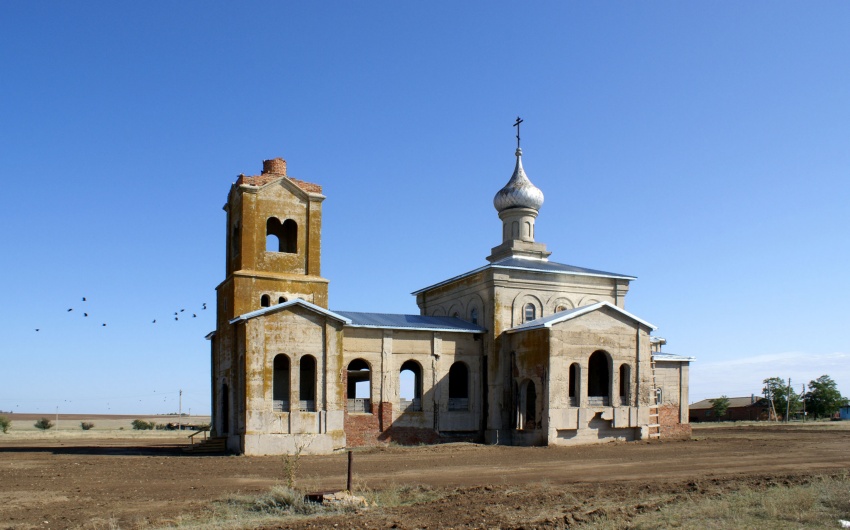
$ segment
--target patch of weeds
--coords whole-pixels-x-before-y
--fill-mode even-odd
[[[380,489],[374,489],[362,484],[355,484],[353,494],[363,497],[367,501],[370,506],[375,505],[379,507],[392,507],[405,506],[424,503],[431,502],[440,498],[441,494],[429,486],[423,485],[393,485]]]
[[[744,529],[779,528],[836,528],[838,519],[845,518],[850,511],[850,498],[847,493],[850,480],[847,476],[833,477],[816,477],[808,483],[796,484],[786,482],[765,488],[755,487],[746,487],[736,491],[723,492],[718,495],[687,495],[678,500],[660,505],[655,510],[638,513],[618,513],[612,510],[601,513],[601,517],[584,523],[578,528],[600,530],[626,527],[638,529],[659,528],[712,529],[740,528]],[[637,503],[643,499],[633,499]]]

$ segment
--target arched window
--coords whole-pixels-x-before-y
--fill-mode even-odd
[[[316,411],[316,361],[313,356],[307,355],[301,358],[299,373],[300,377],[299,398],[299,409],[303,411]]]
[[[453,311],[452,317],[455,318],[459,318],[459,312],[455,311],[454,313]]]
[[[293,253],[297,253],[297,224],[293,219],[287,219],[282,223],[275,217],[271,217],[267,219],[266,240],[266,252],[272,252]]]
[[[229,433],[230,414],[229,410],[230,406],[229,388],[227,384],[223,383],[221,389],[221,429],[217,434],[225,434]]]
[[[349,413],[371,413],[371,405],[370,401],[371,393],[371,371],[368,363],[362,359],[355,359],[349,363],[347,370],[347,408]]]
[[[449,397],[448,410],[469,410],[469,382],[468,369],[465,363],[458,361],[451,365],[449,372]]]
[[[278,354],[273,361],[273,410],[276,412],[288,412],[290,409],[290,362],[288,357],[283,354]]]
[[[478,323],[478,311],[476,307],[473,307],[470,311],[470,322],[477,325]]]
[[[623,406],[629,405],[630,389],[630,366],[624,363],[620,365],[619,372],[619,392],[621,404]]]
[[[608,355],[603,351],[599,350],[591,354],[588,365],[588,404],[592,406],[609,406],[610,382]]]
[[[558,305],[556,309],[556,313],[557,313],[568,310],[566,309],[568,308],[564,305]]]
[[[291,219],[287,219],[282,226],[282,233],[281,252],[290,253],[297,253],[297,223]]]
[[[270,296],[266,294],[265,294],[261,296],[261,307],[269,307],[270,305]]]
[[[519,239],[519,225],[518,221],[513,221],[512,224],[512,231],[511,235],[512,239]]]
[[[233,225],[231,235],[231,241],[232,255],[236,255],[240,254],[241,247],[240,242],[240,227],[238,222]]]
[[[578,399],[580,367],[578,363],[572,363],[569,369],[569,400],[571,406],[578,406]]]
[[[280,298],[279,296],[278,303],[280,304],[284,303],[288,300],[285,297],[281,296]]]
[[[401,365],[400,372],[399,381],[400,411],[422,411],[421,399],[422,395],[422,369],[419,363],[412,360],[408,360]]]
[[[528,322],[532,321],[536,319],[536,306],[532,303],[527,303],[524,308],[524,322]]]
[[[523,415],[520,424],[524,430],[531,430],[537,428],[536,415],[537,401],[536,388],[534,382],[530,380],[527,380],[524,386],[524,391],[522,397],[522,411]]]

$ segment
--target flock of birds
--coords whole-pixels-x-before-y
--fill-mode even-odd
[[[182,308],[174,312],[174,320],[179,321],[181,313],[185,313],[185,308]],[[201,310],[207,310],[207,303],[203,302]],[[89,317],[89,313],[84,310],[83,315],[84,319]],[[67,309],[67,313],[73,312],[75,308],[73,307]],[[87,298],[85,296],[80,300],[84,303],[87,302]],[[197,313],[192,313],[192,318],[197,318]],[[158,319],[153,319],[151,324],[156,324]],[[108,323],[104,322],[101,325],[101,327],[106,327]],[[42,328],[35,328],[35,332],[39,332]]]

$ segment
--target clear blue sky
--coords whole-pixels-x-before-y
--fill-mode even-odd
[[[537,239],[549,245],[553,261],[635,275],[625,308],[658,326],[669,352],[693,356],[691,399],[759,393],[765,376],[793,377],[795,387],[827,372],[850,395],[850,326],[845,281],[850,260],[850,59],[850,4],[838,2],[352,2],[235,4],[231,2],[9,2],[0,3],[0,172],[7,186],[0,217],[2,312],[0,411],[151,413],[177,411],[177,390],[184,389],[183,410],[209,412],[209,345],[202,337],[214,327],[214,288],[224,277],[225,198],[238,173],[258,174],[263,158],[286,158],[291,176],[324,186],[323,275],[330,280],[331,309],[416,313],[412,291],[479,266],[501,237],[492,198],[514,169],[514,118],[523,116],[524,169],[546,196],[537,224]]]

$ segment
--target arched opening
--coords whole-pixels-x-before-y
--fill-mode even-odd
[[[229,434],[229,404],[230,400],[229,395],[229,389],[228,385],[223,383],[221,389],[221,430],[219,434]]]
[[[516,429],[521,430],[532,430],[537,428],[537,400],[536,387],[533,381],[529,380],[524,380],[518,387],[516,407]]]
[[[619,369],[619,388],[620,402],[621,406],[628,406],[630,398],[630,365],[623,363]]]
[[[458,361],[451,365],[449,372],[449,395],[448,410],[453,411],[462,411],[469,410],[469,380],[468,369],[465,363]]]
[[[300,359],[299,376],[299,410],[312,412],[316,410],[316,361],[313,356],[307,355]]]
[[[519,239],[519,225],[518,221],[513,221],[511,227],[511,235],[512,239]]]
[[[278,218],[273,217],[267,218],[266,229],[266,252],[281,252],[281,247],[282,226]]]
[[[536,388],[534,382],[530,380],[524,385],[523,400],[523,416],[521,424],[524,430],[531,430],[537,428],[536,416],[537,400]]]
[[[569,372],[569,390],[568,388],[570,406],[574,407],[578,406],[578,400],[580,367],[578,363],[574,363],[570,365]]]
[[[233,225],[231,235],[231,245],[232,255],[239,255],[241,250],[240,237],[240,227],[238,222]]]
[[[478,323],[478,310],[476,307],[472,307],[470,311],[470,322],[477,325]]]
[[[282,234],[280,251],[286,253],[297,253],[297,223],[291,219],[287,219],[282,225]]]
[[[280,296],[278,300],[278,303],[281,304],[287,302],[287,299],[285,297],[281,296]]]
[[[401,364],[399,380],[399,395],[400,399],[399,407],[402,412],[409,411],[422,411],[422,405],[421,401],[422,395],[422,369],[419,363],[413,360],[409,360]]]
[[[524,322],[528,322],[532,321],[536,319],[536,306],[532,303],[527,303],[524,308]]]
[[[367,362],[362,359],[355,359],[348,364],[347,371],[347,408],[349,413],[371,413],[371,405],[370,401],[371,393],[371,371]]]
[[[290,362],[289,357],[283,354],[275,355],[273,362],[273,410],[276,412],[288,412],[290,409]]]
[[[610,385],[609,364],[608,355],[603,351],[599,350],[591,354],[588,365],[588,404],[591,406],[608,406],[610,402],[609,398],[610,394]]]
[[[275,217],[271,217],[267,219],[266,234],[266,252],[297,253],[297,223],[291,219],[287,219],[282,223]]]
[[[270,296],[266,294],[265,294],[261,296],[261,307],[269,307],[270,305]]]

